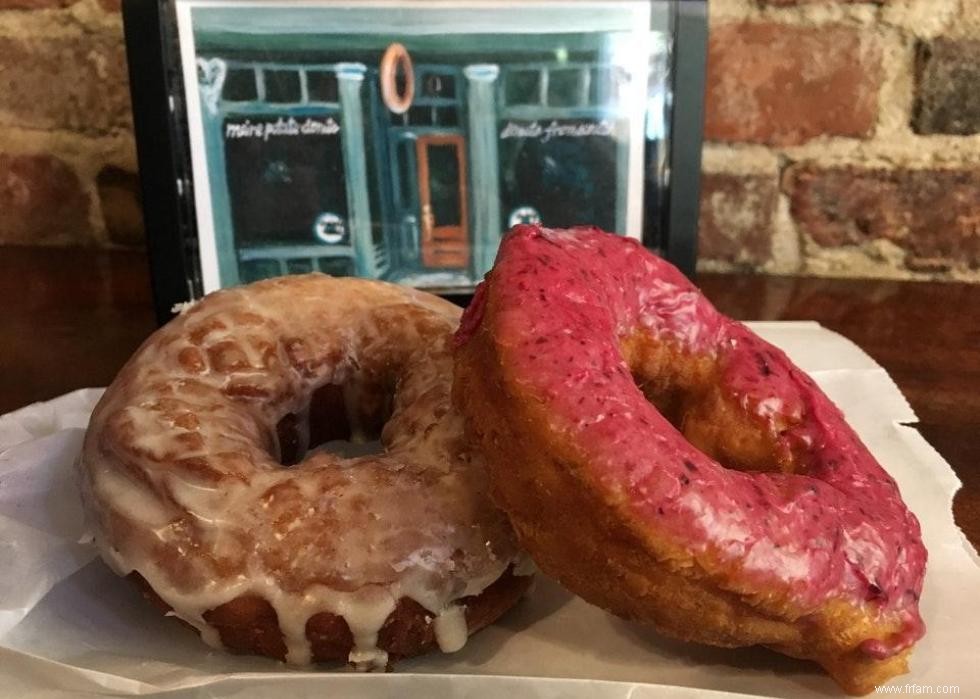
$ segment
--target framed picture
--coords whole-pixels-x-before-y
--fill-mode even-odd
[[[147,229],[158,314],[165,321],[174,305],[219,288],[277,275],[315,271],[388,280],[451,295],[467,294],[491,267],[503,232],[517,223],[536,222],[555,227],[589,224],[642,240],[690,272],[694,263],[706,28],[704,0],[293,0],[126,0],[123,5]]]

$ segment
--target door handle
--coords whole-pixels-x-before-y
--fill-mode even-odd
[[[422,208],[422,217],[423,229],[427,236],[431,236],[433,232],[435,223],[432,208],[430,204],[425,204]]]

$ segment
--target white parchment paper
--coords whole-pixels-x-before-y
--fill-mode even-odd
[[[359,675],[342,671],[294,669],[267,659],[227,655],[207,648],[188,630],[161,615],[128,583],[110,573],[86,543],[73,469],[89,414],[101,391],[89,388],[0,417],[0,696],[72,697],[114,695],[185,697],[350,696],[379,697],[527,697],[618,698],[735,696],[810,697],[841,696],[840,690],[815,665],[786,658],[764,649],[721,650],[677,642],[609,615],[566,592],[551,580],[540,579],[532,593],[499,623],[473,637],[462,651],[451,655],[434,654],[402,663],[394,674]],[[958,686],[960,696],[980,696],[980,603],[980,565],[972,548],[952,520],[951,501],[960,483],[948,465],[908,423],[916,418],[888,374],[851,342],[812,323],[756,323],[752,328],[782,348],[815,379],[838,405],[885,468],[897,479],[907,504],[919,516],[930,558],[921,608],[929,631],[913,652],[911,673],[893,681],[893,685]]]

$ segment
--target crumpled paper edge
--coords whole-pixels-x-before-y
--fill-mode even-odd
[[[702,697],[716,699],[760,699],[758,695],[658,684],[620,681],[468,674],[464,675],[412,673],[367,674],[344,672],[326,674],[321,672],[259,673],[230,673],[220,677],[195,679],[173,683],[165,688],[89,669],[82,674],[73,666],[0,646],[0,667],[15,669],[7,677],[7,689],[21,689],[25,692],[42,685],[51,690],[44,696],[65,697],[118,695],[175,699],[222,696],[238,699],[262,698],[285,693],[292,699],[307,697],[321,699],[326,695],[341,697],[355,696],[366,699],[406,696],[406,690],[414,697],[439,697],[443,699],[511,699],[515,697],[541,699],[694,699]],[[324,679],[329,678],[330,687],[324,685]]]
[[[8,449],[21,443],[38,439],[71,428],[86,428],[92,411],[104,392],[105,388],[82,388],[48,401],[36,402],[0,416],[0,457]]]

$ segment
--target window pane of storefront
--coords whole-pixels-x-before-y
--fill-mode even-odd
[[[308,135],[293,132],[282,118],[259,118],[234,115],[225,120],[225,147],[229,196],[236,243],[239,248],[269,245],[304,245],[318,242],[315,227],[319,217],[326,213],[333,213],[343,222],[347,217],[347,200],[342,149],[339,133]],[[294,119],[298,130],[306,120]]]
[[[461,221],[460,200],[460,176],[457,157],[457,148],[452,145],[434,145],[428,147],[428,153],[430,169],[430,182],[433,212],[436,220],[441,225],[459,225]]]
[[[500,144],[501,178],[501,217],[510,224],[524,222],[528,211],[533,209],[541,220],[550,226],[563,227],[586,224],[611,230],[615,228],[615,200],[617,169],[617,141],[610,136],[548,137],[546,129],[552,126],[550,122],[540,136],[504,138]],[[555,121],[555,125],[571,132],[580,122]]]

